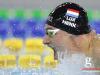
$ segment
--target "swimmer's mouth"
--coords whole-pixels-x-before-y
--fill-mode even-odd
[[[57,60],[58,60],[58,57],[57,50],[55,50],[55,48],[53,46],[49,45],[48,46],[53,49],[54,53],[54,59]]]

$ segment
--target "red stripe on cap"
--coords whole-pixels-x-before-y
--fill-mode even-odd
[[[72,9],[68,9],[69,11],[73,11],[74,12],[79,13],[79,11]]]

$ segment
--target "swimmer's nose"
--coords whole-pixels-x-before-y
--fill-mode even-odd
[[[49,44],[50,42],[50,37],[49,37],[46,35],[43,39],[43,44]]]

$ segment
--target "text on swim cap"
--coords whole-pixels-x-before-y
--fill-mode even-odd
[[[63,20],[62,23],[68,26],[70,26],[76,28],[76,24],[68,21]]]
[[[70,21],[75,22],[76,18],[71,17],[67,16],[66,15],[66,20]]]
[[[53,17],[49,16],[48,19],[51,23],[53,19]]]

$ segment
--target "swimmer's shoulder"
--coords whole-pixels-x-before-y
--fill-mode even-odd
[[[94,46],[93,51],[94,56],[98,58],[98,56],[100,60],[100,35],[97,35],[95,39],[94,38],[93,48]]]
[[[94,44],[94,49],[99,49],[100,51],[100,34],[98,34],[94,40],[93,46]]]

